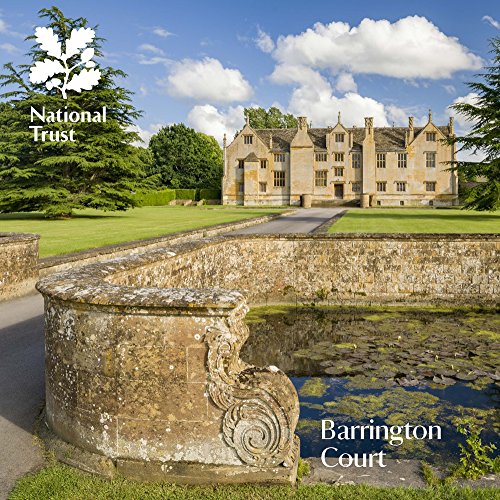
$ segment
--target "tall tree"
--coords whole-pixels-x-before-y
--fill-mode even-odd
[[[172,188],[219,188],[222,175],[222,151],[216,140],[212,137],[196,131],[181,123],[164,127],[150,139],[149,148],[153,157],[153,167],[149,175],[159,175],[161,185]]]
[[[472,187],[465,189],[465,208],[480,210],[498,210],[500,206],[500,46],[500,38],[495,38],[490,41],[493,57],[492,64],[484,68],[485,72],[478,75],[483,81],[466,83],[477,96],[473,103],[458,103],[451,106],[454,110],[463,115],[473,124],[470,132],[463,136],[454,136],[447,141],[451,144],[458,144],[458,151],[470,151],[485,157],[480,161],[451,161],[451,170],[456,170],[461,178],[472,183]]]
[[[8,89],[2,96],[6,101],[0,108],[0,212],[31,211],[42,211],[49,216],[70,216],[73,209],[87,207],[108,210],[124,210],[137,205],[132,193],[143,174],[143,163],[132,143],[139,140],[137,133],[126,130],[140,114],[131,103],[131,92],[115,83],[117,79],[126,77],[126,73],[111,67],[100,67],[100,82],[96,79],[97,71],[90,60],[94,55],[101,56],[101,37],[83,40],[81,35],[91,33],[80,29],[89,26],[85,18],[67,19],[58,7],[40,10],[39,15],[47,23],[44,34],[48,42],[34,44],[29,53],[30,63],[15,67],[10,63],[4,66],[5,74],[0,75],[0,84]],[[46,113],[60,110],[95,113],[107,108],[107,120],[100,122],[66,123],[31,123],[31,107],[41,112],[45,108]],[[90,68],[83,70],[85,76],[94,76],[92,91],[74,92],[89,87],[89,83],[65,78],[64,84],[68,83],[65,100],[61,91],[64,82],[57,77],[45,82],[46,76],[53,77],[46,71],[48,55],[60,60],[66,69],[79,66]],[[42,125],[53,132],[73,129],[75,141],[57,142],[51,139],[44,142],[34,140],[34,132],[29,125]],[[29,74],[32,67],[37,67],[38,79]],[[79,54],[86,45],[87,50]]]
[[[267,110],[263,108],[260,107],[256,108],[244,108],[244,116],[249,118],[250,125],[254,128],[296,128],[298,123],[296,118],[291,114],[286,114],[282,112],[276,107],[271,107]]]

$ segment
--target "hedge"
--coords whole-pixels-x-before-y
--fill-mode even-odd
[[[190,200],[194,201],[201,200],[213,200],[220,199],[221,195],[221,189],[162,189],[164,190],[156,191],[138,192],[135,196],[141,206],[157,206],[168,205],[170,201],[176,200]]]
[[[142,193],[138,193],[135,195],[141,206],[157,206],[168,205],[170,201],[175,200],[176,198],[176,190],[170,189],[165,189],[158,191],[150,191]]]
[[[221,197],[221,190],[219,189],[200,189],[199,192],[199,199],[202,200],[219,200]]]
[[[189,200],[196,201],[196,197],[197,191],[196,189],[175,189],[176,199],[181,200]]]

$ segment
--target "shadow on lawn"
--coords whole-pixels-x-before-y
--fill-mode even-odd
[[[55,217],[48,217],[39,212],[28,212],[24,213],[0,213],[0,221],[5,220],[29,220],[52,221],[65,221],[79,219],[89,219],[94,220],[114,218],[115,219],[125,218],[126,217],[125,213],[118,215],[114,212],[110,212],[107,214],[74,214],[70,217],[63,217],[59,218]]]

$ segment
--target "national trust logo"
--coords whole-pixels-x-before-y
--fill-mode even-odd
[[[30,70],[29,80],[35,84],[45,84],[47,90],[58,89],[64,99],[67,99],[67,92],[71,90],[79,93],[83,90],[91,90],[99,81],[101,77],[101,71],[95,68],[96,64],[92,59],[94,55],[94,49],[88,46],[96,36],[92,28],[81,28],[72,30],[69,39],[64,41],[64,53],[63,45],[51,28],[37,27],[35,31],[36,40],[40,46],[48,55],[43,61],[38,61]]]

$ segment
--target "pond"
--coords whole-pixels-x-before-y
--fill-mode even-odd
[[[493,442],[500,448],[498,433],[500,429],[499,407],[500,399],[500,316],[492,311],[453,310],[430,308],[417,309],[409,308],[309,307],[279,306],[252,309],[246,318],[251,334],[241,351],[241,358],[254,365],[276,365],[289,375],[298,391],[301,409],[296,433],[301,437],[301,457],[319,457],[326,447],[335,446],[339,452],[329,452],[328,456],[337,456],[343,453],[368,453],[384,451],[388,458],[414,458],[441,465],[459,460],[459,444],[465,440],[456,427],[460,419],[472,420],[484,429],[481,435],[483,442]],[[370,425],[374,428],[385,426],[441,426],[441,439],[404,439],[402,444],[396,439],[390,444],[383,434],[379,436],[366,434],[363,439],[348,439],[348,433],[342,439],[322,440],[322,421],[333,423],[338,432],[343,426]]]

